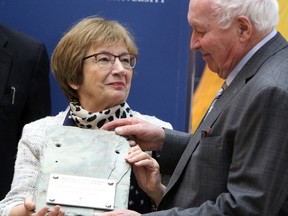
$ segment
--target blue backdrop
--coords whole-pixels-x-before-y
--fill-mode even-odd
[[[97,15],[112,19],[116,19],[130,28],[134,34],[139,50],[139,57],[128,102],[132,109],[136,110],[144,114],[154,115],[171,123],[175,129],[187,131],[189,126],[191,81],[192,76],[189,72],[189,44],[190,30],[187,20],[187,13],[189,0],[50,0],[46,1],[36,0],[0,0],[0,22],[32,36],[43,42],[46,46],[50,57],[57,43],[63,34],[73,23],[86,16]],[[67,102],[51,74],[52,114],[54,115],[66,108]]]

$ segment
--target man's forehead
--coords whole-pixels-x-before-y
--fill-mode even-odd
[[[211,5],[212,0],[190,0],[189,8],[187,16],[188,21],[191,26],[198,26],[209,25],[213,23],[215,23],[215,19]]]

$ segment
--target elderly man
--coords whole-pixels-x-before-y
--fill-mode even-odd
[[[127,161],[134,165],[134,170],[138,171],[138,181],[158,206],[158,211],[148,215],[210,215],[267,216],[288,215],[288,140],[287,136],[288,120],[288,42],[274,29],[278,22],[278,5],[277,0],[190,0],[188,20],[193,30],[191,40],[191,49],[200,51],[209,68],[225,80],[225,87],[210,111],[204,118],[194,135],[156,127],[134,118],[111,122],[102,128],[108,130],[115,129],[116,133],[135,138],[130,141],[131,145],[138,144],[145,150],[161,150],[159,162],[162,173],[174,172],[166,189],[160,182],[159,168],[157,162],[147,156],[131,154],[127,157]],[[112,215],[119,213],[130,215],[138,215],[138,213],[123,210],[105,214]]]

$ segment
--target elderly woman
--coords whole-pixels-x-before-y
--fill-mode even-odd
[[[172,128],[170,124],[151,116],[143,115],[138,112],[132,110],[126,102],[131,85],[131,81],[137,57],[137,48],[133,38],[127,29],[116,21],[110,21],[100,18],[91,17],[82,20],[71,28],[62,38],[53,52],[51,60],[51,64],[54,75],[69,102],[67,110],[52,117],[47,117],[31,123],[24,127],[22,137],[19,142],[14,177],[11,189],[4,200],[0,202],[0,215],[4,216],[49,215],[64,215],[59,205],[49,210],[47,207],[40,208],[39,212],[33,212],[35,205],[29,197],[34,195],[36,182],[39,175],[40,161],[40,157],[45,150],[45,132],[48,126],[55,125],[64,125],[90,129],[98,129],[106,123],[115,119],[135,116],[160,126],[168,128]],[[151,211],[151,200],[141,189],[138,197],[133,195],[136,193],[129,193],[129,204],[128,208],[143,213]],[[132,173],[131,180],[136,186],[130,189],[139,189]]]

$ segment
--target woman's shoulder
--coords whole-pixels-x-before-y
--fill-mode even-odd
[[[160,119],[154,116],[142,114],[139,112],[133,110],[133,116],[139,118],[148,122],[156,125],[162,127],[166,128],[171,129],[173,128],[171,124],[168,122]]]
[[[23,135],[25,135],[27,131],[29,134],[38,133],[42,133],[40,132],[46,130],[47,127],[54,125],[62,125],[67,114],[68,110],[66,110],[58,113],[57,115],[53,116],[48,116],[34,121],[25,125],[23,129]]]
[[[27,149],[27,147],[32,151],[35,156],[39,157],[43,152],[43,150],[46,144],[46,133],[49,126],[60,125],[62,125],[65,118],[65,112],[61,112],[54,116],[48,116],[32,122],[28,124],[25,125],[23,129],[21,139],[19,140],[18,147],[18,151],[22,149]]]

